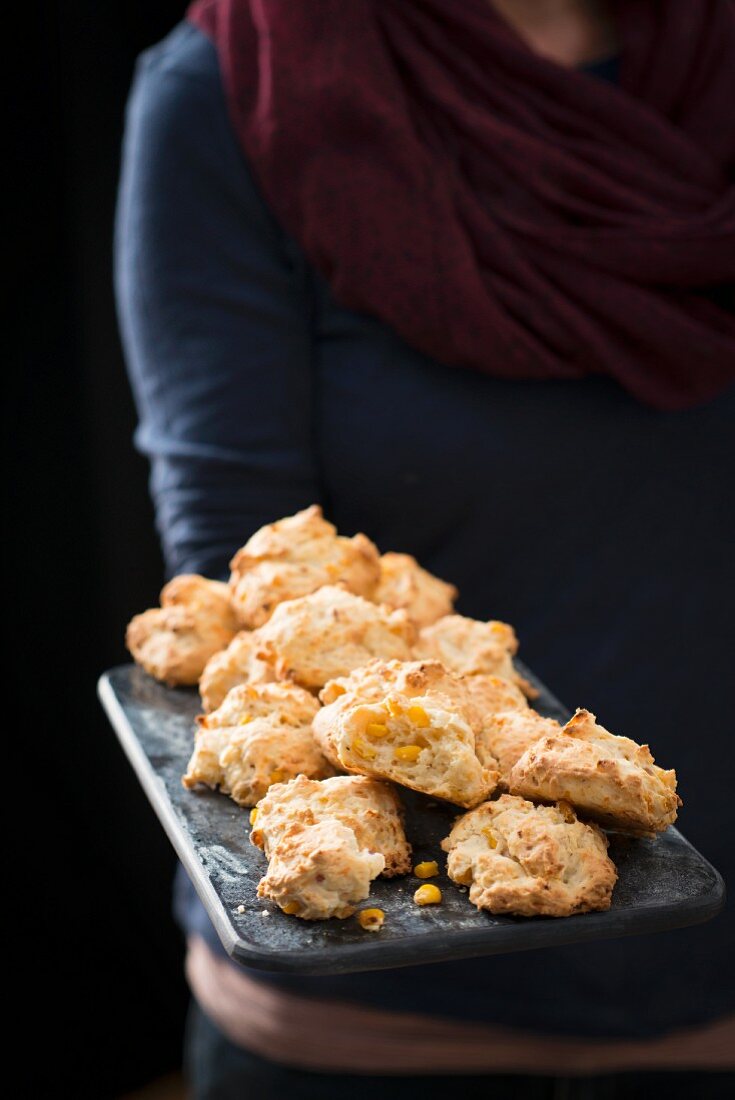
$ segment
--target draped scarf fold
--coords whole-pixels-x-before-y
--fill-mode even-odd
[[[735,4],[730,0],[617,0],[613,7],[620,47],[620,85],[557,64],[535,53],[493,8],[490,0],[200,0],[189,8],[188,19],[215,42],[233,126],[269,207],[346,307],[378,317],[415,348],[440,361],[511,380],[611,376],[637,399],[661,410],[679,410],[710,400],[735,379],[735,318],[728,306],[728,290],[735,282]]]

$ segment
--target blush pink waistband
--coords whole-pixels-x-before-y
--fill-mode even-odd
[[[189,938],[186,969],[191,991],[203,1010],[232,1042],[274,1062],[315,1071],[363,1074],[518,1073],[529,1074],[584,1075],[637,1070],[727,1070],[735,1068],[735,1015],[704,1027],[677,1031],[656,1040],[592,1040],[530,1034],[500,1027],[376,1009],[340,1002],[300,997],[260,983],[214,954],[200,937]]]

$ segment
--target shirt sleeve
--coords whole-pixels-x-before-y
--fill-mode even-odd
[[[115,285],[125,355],[139,417],[135,443],[151,460],[151,489],[168,572],[197,571],[213,577],[226,574],[229,557],[258,526],[319,499],[312,438],[311,317],[306,264],[266,207],[231,129],[213,47],[197,30],[184,26],[140,60],[128,106],[115,237]]]

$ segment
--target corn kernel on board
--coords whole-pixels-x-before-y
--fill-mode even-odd
[[[263,969],[308,974],[355,972],[484,955],[671,929],[710,920],[724,904],[724,885],[718,873],[673,826],[655,840],[629,838],[610,833],[610,854],[620,872],[611,910],[563,918],[522,918],[495,916],[476,910],[444,873],[445,857],[438,844],[447,834],[459,809],[400,789],[406,812],[406,830],[414,848],[414,864],[437,859],[442,873],[432,880],[444,893],[441,905],[416,906],[412,897],[422,881],[413,875],[374,882],[371,896],[358,908],[377,907],[385,911],[385,923],[378,933],[363,931],[356,918],[309,923],[283,914],[274,905],[257,898],[256,887],[267,866],[263,853],[249,842],[248,814],[224,795],[209,790],[185,791],[180,784],[193,744],[194,718],[201,706],[194,690],[165,688],[135,666],[123,666],[102,676],[99,686],[100,697],[124,750],[175,849],[188,871],[227,952],[238,961]],[[570,715],[537,679],[517,662],[520,670],[542,693],[534,705],[541,713],[565,721]]]

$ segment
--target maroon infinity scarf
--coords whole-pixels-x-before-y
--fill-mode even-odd
[[[611,376],[638,399],[660,409],[679,410],[714,397],[735,377],[735,318],[722,307],[723,291],[735,278],[735,5],[731,0],[618,0],[614,7],[621,47],[620,87],[544,59],[532,51],[486,0],[198,0],[187,15],[216,44],[234,128],[272,211],[326,278],[342,305],[380,317],[414,347],[441,361],[509,379],[577,378],[590,374]]]

